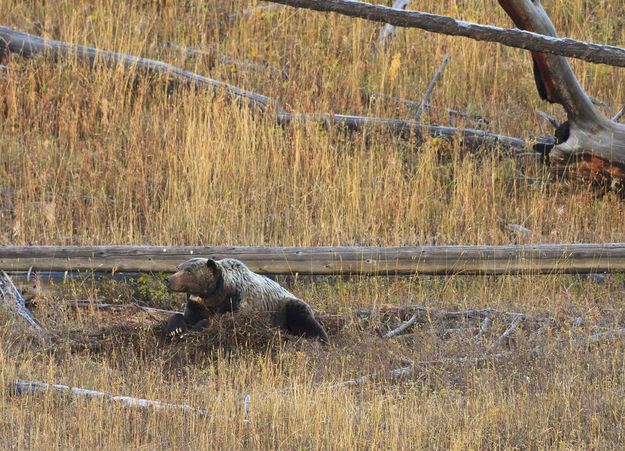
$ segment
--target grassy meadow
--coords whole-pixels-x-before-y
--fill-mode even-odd
[[[0,446],[4,449],[512,449],[603,449],[624,447],[625,346],[621,340],[602,340],[590,346],[578,345],[581,338],[611,330],[625,323],[625,279],[615,274],[600,281],[570,276],[430,277],[289,280],[291,291],[309,302],[322,317],[343,319],[339,327],[330,327],[331,346],[274,335],[255,336],[254,324],[226,330],[218,343],[199,336],[184,342],[164,343],[149,328],[160,319],[140,312],[107,312],[66,308],[65,299],[82,299],[179,309],[183,301],[141,281],[133,285],[77,283],[34,294],[33,311],[55,338],[53,345],[37,343],[19,321],[0,309]],[[625,205],[621,195],[600,192],[585,181],[556,178],[530,157],[513,160],[495,148],[469,153],[457,143],[434,139],[414,143],[380,131],[352,135],[311,124],[282,128],[265,116],[239,106],[220,93],[185,91],[168,93],[166,81],[121,69],[87,68],[75,62],[8,56],[0,73],[0,244],[373,245],[548,243],[625,241]],[[535,90],[528,52],[413,30],[401,30],[381,53],[372,52],[381,26],[367,21],[255,2],[210,1],[0,1],[0,24],[49,38],[161,60],[272,97],[294,112],[329,112],[409,119],[415,112],[393,97],[417,101],[446,54],[451,59],[422,120],[438,124],[483,128],[501,134],[523,137],[552,134],[551,126],[535,114],[537,108],[564,120],[562,108],[541,102]],[[553,319],[548,328],[536,328],[527,320],[506,340],[498,340],[510,324],[497,320],[478,338],[479,322],[426,321],[405,337],[384,340],[379,336],[401,322],[381,313],[386,306],[413,303],[450,311],[489,307]],[[543,1],[561,35],[625,47],[624,1]],[[12,396],[6,384],[20,377],[205,408],[209,416],[126,408],[103,401],[87,401],[56,395]],[[585,90],[604,104],[599,107],[610,117],[625,103],[622,69],[571,61]],[[496,2],[415,0],[410,8],[487,24],[512,26]],[[443,358],[476,357],[506,351],[505,358],[479,365],[456,363],[418,364]],[[397,382],[384,377],[391,369],[415,364],[414,374]],[[340,386],[341,381],[372,373],[381,376],[355,387]],[[486,124],[447,115],[448,107],[486,118]],[[266,67],[259,70],[231,65],[224,56]],[[520,224],[532,231],[527,237],[509,232],[507,224]],[[124,324],[135,326],[134,332],[106,338],[105,330],[122,330]],[[373,316],[365,323],[352,310],[369,308]],[[74,346],[87,340],[101,340],[97,348]],[[251,400],[247,416],[241,406],[249,393]]]

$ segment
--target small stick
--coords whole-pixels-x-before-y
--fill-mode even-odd
[[[478,332],[473,338],[475,340],[479,340],[487,330],[489,326],[492,321],[490,317],[487,316],[482,320],[480,324],[480,328]]]
[[[625,113],[625,106],[623,106],[613,117],[611,120],[614,122],[617,122]]]
[[[547,121],[556,129],[557,129],[561,126],[560,125],[556,118],[542,111],[538,110],[536,110],[536,114]]]
[[[523,319],[523,317],[519,316],[515,318],[514,318],[512,322],[508,328],[497,340],[491,347],[491,350],[501,345],[501,343],[515,331],[518,325]]]
[[[207,414],[207,410],[196,409],[184,404],[176,404],[166,403],[159,401],[136,398],[128,396],[115,396],[109,393],[77,387],[72,387],[59,384],[52,384],[36,381],[30,381],[18,380],[9,384],[9,388],[11,392],[18,395],[27,394],[34,394],[51,391],[58,392],[88,399],[103,399],[119,403],[125,407],[153,408],[157,410],[180,410],[191,413],[196,413],[202,416]]]
[[[400,334],[414,324],[417,320],[419,316],[416,312],[409,320],[405,322],[395,329],[392,330],[386,333],[383,337],[383,338],[388,339]]]
[[[0,279],[0,296],[9,307],[12,310],[25,320],[37,334],[38,336],[42,337],[46,334],[43,328],[35,319],[30,311],[26,308],[24,299],[18,289],[16,288],[11,279],[5,271],[2,271]]]
[[[427,104],[436,84],[441,77],[450,59],[446,54],[438,70],[432,79],[427,87],[422,99],[421,103],[419,105],[415,114],[415,120],[418,122]]]

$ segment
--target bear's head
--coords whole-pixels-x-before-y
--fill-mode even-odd
[[[222,270],[216,261],[212,259],[198,258],[193,258],[181,264],[177,268],[177,272],[170,276],[165,280],[165,284],[171,291],[178,292],[183,292],[203,298],[207,298],[216,293],[223,284]]]

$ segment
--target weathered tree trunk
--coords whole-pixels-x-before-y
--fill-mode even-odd
[[[549,157],[550,162],[555,165],[563,165],[573,164],[592,177],[625,178],[625,126],[610,120],[597,110],[577,80],[566,58],[551,54],[532,52],[537,89],[542,98],[550,102],[562,105],[568,117],[568,123],[562,124],[556,132],[558,143],[550,150]],[[498,0],[501,6],[519,28],[548,36],[557,36],[555,28],[550,19],[538,0]]]

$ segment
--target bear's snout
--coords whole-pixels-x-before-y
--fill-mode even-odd
[[[166,278],[165,278],[163,282],[163,283],[167,288],[171,288],[171,279],[170,281],[171,276],[170,276]]]

